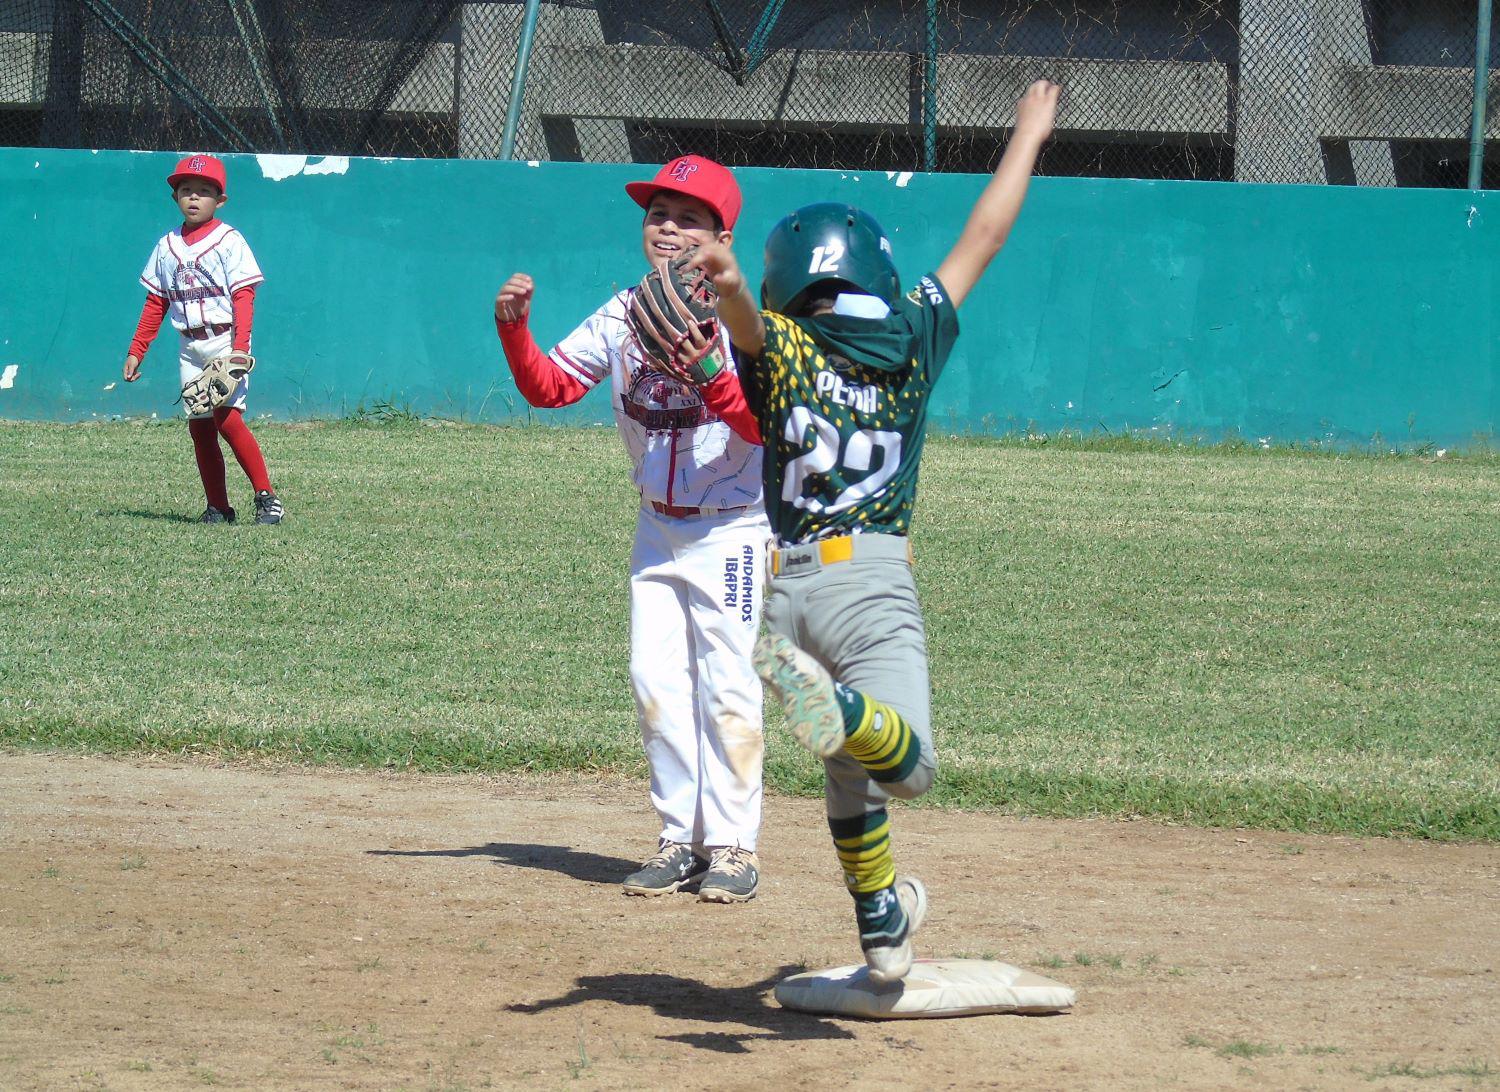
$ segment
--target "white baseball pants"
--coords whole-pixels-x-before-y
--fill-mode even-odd
[[[729,514],[668,518],[642,506],[631,561],[631,677],[651,780],[651,800],[662,822],[661,837],[705,850],[726,846],[755,850],[761,817],[763,748],[762,689],[750,659],[760,620],[763,558],[771,530],[760,506]]]

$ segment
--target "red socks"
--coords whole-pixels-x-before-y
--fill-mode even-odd
[[[213,421],[206,418],[193,418],[188,421],[189,432],[193,442],[195,457],[208,504],[221,511],[227,511],[230,507],[228,500],[225,476],[225,464],[219,444],[217,430]]]
[[[273,491],[262,453],[257,441],[244,421],[240,410],[221,408],[214,412],[219,434],[224,437],[256,492]]]
[[[222,511],[229,509],[224,460],[217,438],[222,434],[256,492],[272,490],[265,462],[260,448],[239,410],[221,408],[215,412],[214,419],[194,418],[188,421],[190,435],[193,441],[195,456],[208,504]]]

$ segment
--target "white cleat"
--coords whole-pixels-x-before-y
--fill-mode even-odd
[[[911,939],[924,920],[927,910],[927,897],[923,883],[914,877],[897,878],[894,889],[905,915],[906,927],[898,943],[866,948],[864,952],[870,981],[880,985],[899,982],[910,972],[914,957]]]

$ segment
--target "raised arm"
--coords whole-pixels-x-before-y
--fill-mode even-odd
[[[560,370],[536,343],[528,325],[529,312],[535,288],[532,278],[524,273],[515,273],[507,280],[496,297],[494,315],[504,354],[519,392],[528,403],[538,408],[557,408],[573,404],[586,395],[588,387]]]
[[[720,319],[728,330],[733,344],[748,357],[758,357],[765,344],[765,327],[759,308],[750,292],[733,252],[721,243],[713,242],[700,245],[686,264],[688,268],[703,268],[713,281],[718,297],[716,308]]]
[[[1017,121],[1000,164],[974,206],[957,241],[936,272],[954,307],[960,306],[1004,244],[1018,216],[1041,148],[1052,133],[1060,87],[1044,79],[1032,83],[1017,105]]]

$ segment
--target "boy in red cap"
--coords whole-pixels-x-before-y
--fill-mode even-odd
[[[197,153],[182,159],[167,180],[184,222],[159,240],[139,279],[148,293],[123,368],[124,381],[133,382],[140,376],[140,365],[165,316],[180,334],[179,360],[180,380],[185,387],[214,358],[233,351],[250,352],[254,295],[263,275],[243,235],[217,218],[217,211],[227,202],[225,166],[217,157]],[[243,417],[249,382],[247,374],[226,403],[208,415],[190,416],[188,424],[208,505],[199,520],[205,523],[235,522],[236,512],[228,500],[225,465],[218,437],[225,439],[253,486],[256,523],[280,523],[285,511],[271,484],[261,450]]]
[[[760,617],[760,560],[770,532],[761,498],[760,449],[738,383],[729,384],[733,362],[727,338],[721,338],[726,371],[702,391],[660,372],[627,333],[626,314],[632,290],[617,292],[547,354],[538,347],[526,324],[535,289],[531,276],[516,272],[496,297],[495,317],[504,352],[520,393],[535,407],[561,407],[576,402],[599,383],[609,381],[617,425],[629,453],[641,502],[631,564],[631,678],[651,780],[650,796],[661,823],[657,851],[622,883],[627,895],[664,895],[695,884],[701,902],[744,902],[755,896],[760,875],[756,849],[762,797],[762,691],[750,661]],[[640,242],[646,261],[655,267],[706,241],[729,245],[742,200],[730,170],[699,155],[683,155],[665,165],[652,181],[629,183],[625,192],[645,210]]]

